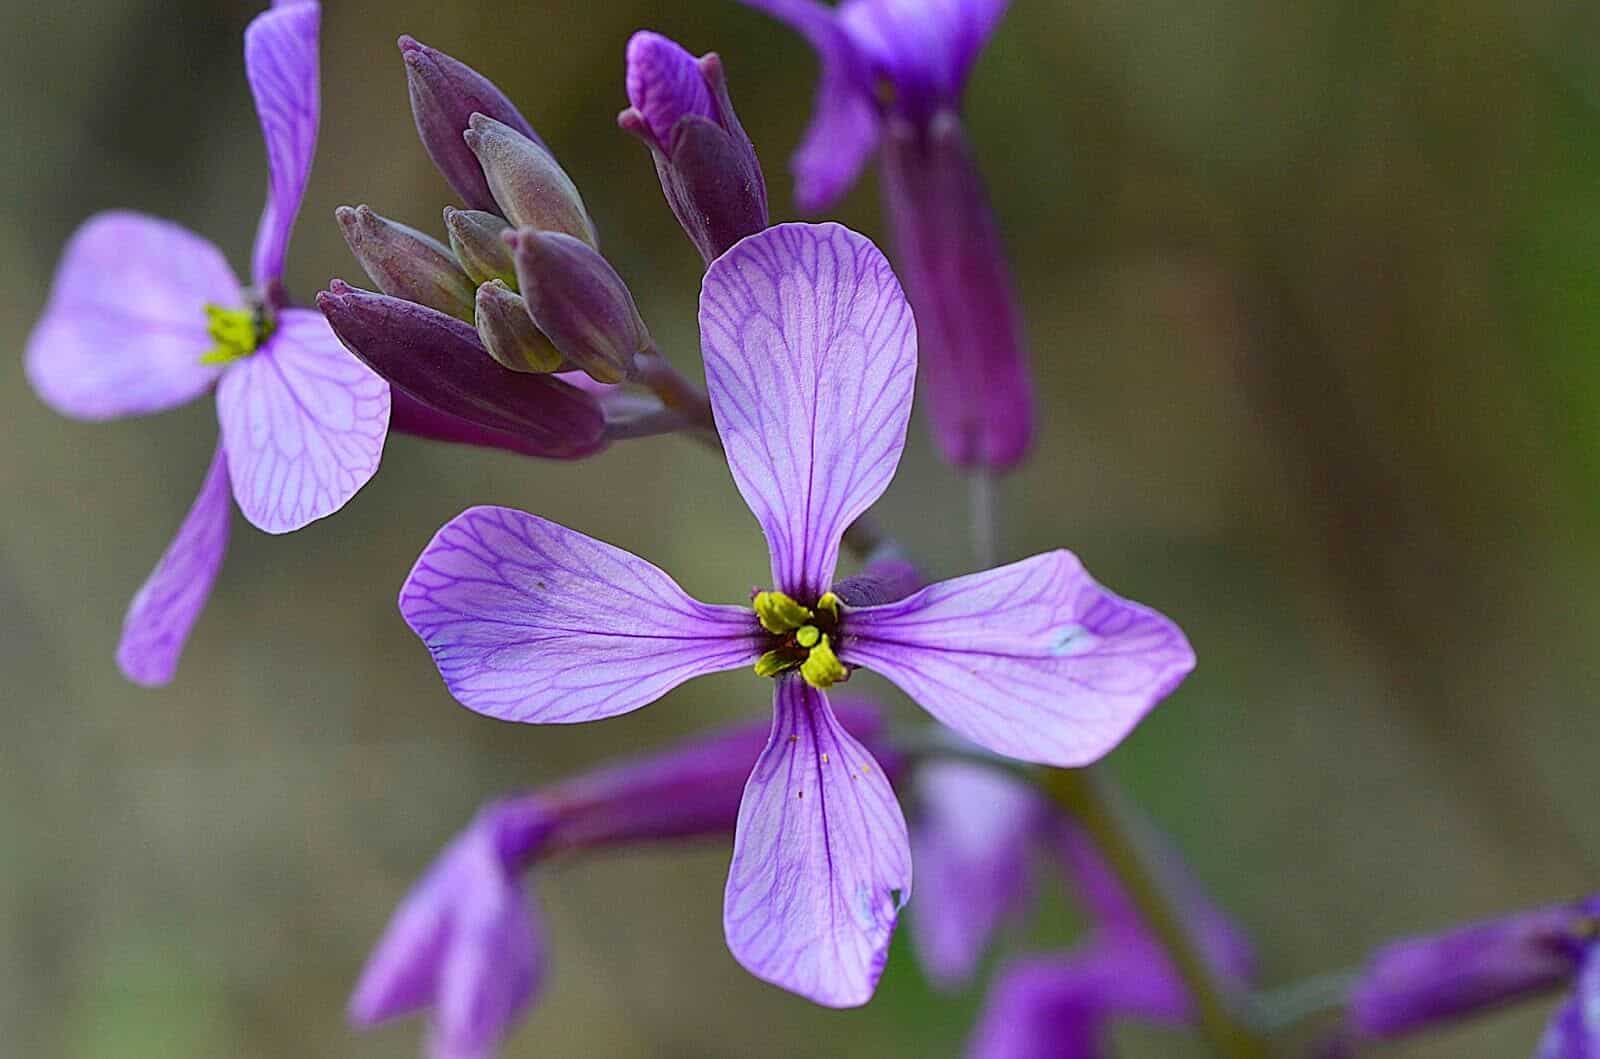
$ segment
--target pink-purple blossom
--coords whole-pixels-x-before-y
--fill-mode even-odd
[[[280,1],[253,21],[245,33],[245,65],[266,145],[268,188],[252,254],[251,286],[242,286],[215,245],[174,223],[123,210],[97,214],[76,231],[62,255],[48,304],[27,345],[26,375],[43,400],[65,416],[98,421],[167,410],[215,388],[221,438],[202,488],[180,529],[128,611],[116,658],[126,676],[145,685],[170,681],[188,633],[207,599],[227,545],[230,495],[249,521],[268,533],[290,532],[340,509],[376,472],[389,424],[390,388],[342,347],[318,312],[290,306],[281,284],[285,254],[312,165],[319,121],[318,4]]]
[[[1078,767],[1104,755],[1191,670],[1194,657],[1181,631],[1163,616],[1101,589],[1066,550],[932,585],[899,600],[870,600],[835,578],[843,532],[888,488],[903,448],[916,367],[916,337],[909,308],[885,259],[867,239],[838,225],[787,224],[750,236],[712,264],[702,285],[701,328],[710,400],[735,483],[762,528],[771,550],[771,588],[748,606],[702,604],[644,559],[541,518],[506,508],[472,508],[439,530],[402,588],[400,606],[459,702],[491,717],[533,723],[570,723],[616,716],[646,705],[693,676],[750,666],[776,678],[772,734],[745,787],[725,903],[729,949],[753,974],[829,1006],[860,1005],[872,995],[899,911],[911,888],[910,850],[901,809],[871,753],[837,723],[824,689],[861,665],[884,674],[941,721],[988,749],[1027,761]]]

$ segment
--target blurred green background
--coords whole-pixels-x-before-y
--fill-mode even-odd
[[[1542,0],[1423,0],[1398,6],[1315,0],[1018,0],[973,77],[967,115],[1017,262],[1045,412],[1037,459],[1002,487],[1006,557],[1067,544],[1109,585],[1177,617],[1199,650],[1200,670],[1110,761],[1258,943],[1269,984],[1352,964],[1380,939],[1597,887],[1595,629],[1600,618],[1600,8]],[[123,611],[193,498],[214,439],[210,402],[152,419],[87,426],[55,417],[25,387],[19,357],[63,239],[91,211],[121,205],[173,218],[212,237],[243,265],[265,180],[238,36],[256,5],[182,0],[11,1],[0,34],[0,132],[10,173],[0,226],[8,459],[0,463],[0,660],[7,682],[0,793],[0,1051],[24,1056],[382,1056],[415,1054],[415,1023],[359,1037],[344,1026],[342,1004],[366,951],[411,880],[481,801],[722,720],[764,716],[766,690],[740,673],[695,683],[636,716],[575,728],[500,725],[455,706],[392,603],[401,577],[437,525],[471,502],[518,504],[640,552],[706,598],[737,599],[766,569],[761,539],[721,467],[683,443],[627,442],[594,462],[561,466],[392,438],[381,473],[340,516],[274,540],[236,520],[230,556],[173,686],[153,693],[123,683],[111,658]],[[627,34],[646,25],[724,56],[740,113],[765,159],[777,220],[793,216],[785,161],[809,114],[815,63],[798,39],[734,2],[330,0],[324,21],[324,136],[288,277],[302,299],[334,276],[360,279],[331,219],[335,205],[357,202],[434,231],[449,194],[413,137],[395,37],[407,31],[480,67],[516,98],[581,186],[611,254],[669,355],[695,371],[698,262],[663,204],[645,151],[615,128]],[[977,1000],[930,993],[900,937],[876,1002],[859,1012],[826,1012],[752,980],[725,953],[719,923],[725,844],[557,864],[536,880],[555,959],[549,993],[507,1048],[510,1056],[956,1056]],[[963,494],[917,431],[880,515],[938,575],[968,570]],[[1544,1011],[1536,1004],[1385,1055],[1484,1058],[1530,1054]],[[1068,904],[1054,897],[1012,951],[1070,940]],[[1124,1036],[1130,1056],[1199,1055],[1180,1035],[1145,1029]],[[837,215],[872,235],[883,232],[870,177]]]

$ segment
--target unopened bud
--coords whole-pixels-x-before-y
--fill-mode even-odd
[[[485,114],[537,142],[541,142],[531,126],[499,88],[470,67],[405,35],[398,41],[406,66],[408,87],[418,135],[434,164],[470,209],[495,210],[495,200],[478,162],[462,138],[474,113]]]
[[[444,221],[451,248],[459,265],[474,282],[480,284],[498,280],[516,289],[514,260],[503,238],[510,225],[496,214],[475,210],[459,210],[447,206],[444,211]]]
[[[473,115],[463,140],[478,158],[500,212],[517,226],[566,233],[597,247],[595,232],[576,185],[546,148],[513,128],[484,115]]]
[[[490,355],[504,367],[520,372],[549,373],[559,370],[565,359],[535,325],[521,296],[497,280],[484,283],[478,289],[476,300],[476,324],[479,335]]]
[[[336,209],[336,218],[350,249],[376,287],[385,294],[417,303],[465,320],[472,320],[474,285],[457,263],[449,248],[423,233],[382,216],[363,204],[354,208],[344,206]]]
[[[650,337],[627,286],[600,253],[567,234],[524,228],[506,236],[514,252],[521,291],[536,325],[568,360],[599,382],[616,383],[634,374],[635,357],[650,346]]]
[[[754,148],[735,115],[720,59],[712,52],[697,60],[676,43],[655,33],[639,32],[630,41],[627,52],[627,89],[631,106],[618,117],[621,127],[637,136],[650,148],[666,199],[683,229],[708,263],[741,239],[769,225],[765,182]]]

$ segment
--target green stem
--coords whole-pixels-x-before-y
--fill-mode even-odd
[[[1048,795],[1084,829],[1123,886],[1148,929],[1167,952],[1195,1005],[1200,1029],[1218,1055],[1230,1059],[1267,1059],[1271,1054],[1267,1044],[1241,1015],[1233,993],[1218,979],[1195,942],[1152,861],[1128,827],[1109,779],[1098,769],[1085,768],[1071,770],[1049,769],[1041,776],[1041,785]]]

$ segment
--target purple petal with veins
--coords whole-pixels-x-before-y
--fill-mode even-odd
[[[695,57],[674,41],[652,31],[638,31],[630,38],[626,50],[626,92],[631,105],[639,111],[659,144],[666,144],[680,118],[691,114],[712,119],[715,115],[711,97]]]
[[[65,247],[45,312],[27,342],[25,373],[39,397],[60,414],[96,421],[161,411],[194,399],[215,381],[221,370],[200,360],[215,343],[208,331],[206,305],[238,309],[243,303],[242,292],[224,256],[214,245],[175,223],[131,212],[117,211],[98,214],[79,227]]]
[[[1194,654],[1179,628],[1158,613],[1116,596],[1094,582],[1071,553],[1059,550],[991,570],[935,584],[899,602],[846,612],[841,660],[870,668],[889,678],[940,721],[987,749],[1021,760],[1064,767],[1087,765],[1111,750],[1194,666]]]
[[[420,557],[401,590],[400,608],[409,625],[427,645],[451,693],[465,706],[498,719],[537,723],[571,723],[618,715],[642,707],[694,676],[751,665],[764,647],[754,615],[746,608],[702,604],[690,598],[664,572],[627,552],[535,516],[501,507],[477,507],[462,513],[442,528]]]
[[[832,8],[812,0],[743,0],[747,5],[777,18],[805,37],[819,56],[820,73],[813,119],[791,162],[796,182],[796,199],[802,210],[809,212],[823,211],[849,190],[879,142],[878,106],[874,93],[874,74],[868,58],[855,44]]]
[[[228,471],[224,452],[219,442],[197,496],[176,535],[129,606],[117,651],[117,663],[127,679],[146,686],[163,685],[172,679],[188,635],[208,599],[226,550],[231,512]]]
[[[289,308],[279,314],[276,331],[258,353],[232,366],[218,390],[218,409],[235,498],[244,514],[257,527],[269,533],[290,532],[340,509],[376,473],[387,432],[390,408],[388,385],[342,346],[319,312]]]
[[[245,33],[245,64],[266,146],[269,177],[268,188],[252,255],[253,282],[268,291],[281,281],[286,248],[304,195],[315,152],[320,112],[319,58],[318,49],[320,6],[313,2],[278,4],[254,19]]]
[[[858,1006],[870,999],[881,973],[900,907],[910,894],[912,871],[906,826],[895,795],[871,754],[838,723],[823,693],[792,676],[780,678],[774,697],[775,715],[771,736],[748,782],[740,809],[724,909],[725,932],[732,955],[752,974],[828,1007]]]
[[[709,396],[735,481],[768,538],[775,587],[798,598],[816,599],[831,584],[843,531],[882,494],[894,474],[904,443],[915,377],[916,341],[911,311],[887,262],[867,238],[836,224],[784,224],[746,238],[713,263],[702,282],[700,322]]]
[[[838,18],[856,47],[868,56],[876,73],[894,85],[894,107],[915,118],[924,120],[936,107],[957,107],[971,67],[1008,6],[1008,0],[848,0],[838,8]]]

